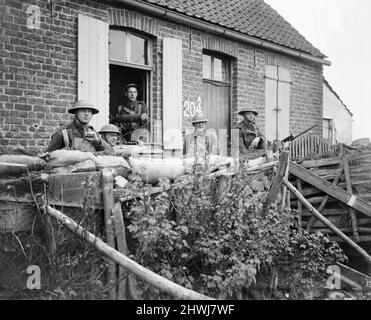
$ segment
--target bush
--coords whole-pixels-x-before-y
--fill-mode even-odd
[[[208,179],[201,173],[195,173],[192,179],[186,187],[163,192],[152,198],[146,196],[132,204],[125,217],[129,222],[128,228],[132,240],[129,244],[135,260],[159,274],[185,287],[213,297],[225,299],[245,299],[282,298],[284,293],[289,293],[291,298],[302,298],[316,283],[325,280],[327,266],[346,259],[337,243],[331,242],[324,234],[310,234],[295,227],[295,213],[288,210],[281,210],[272,206],[266,216],[263,216],[262,209],[269,187],[269,179],[262,174],[251,176],[240,170],[231,180],[228,188],[219,196],[215,180]],[[170,297],[142,282],[142,298],[166,299]],[[169,182],[162,181],[163,185]]]

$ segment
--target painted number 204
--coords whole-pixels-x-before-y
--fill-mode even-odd
[[[196,104],[194,101],[191,102],[187,100],[184,103],[184,116],[187,117],[193,117],[196,113],[200,113],[202,111],[201,108],[201,97],[198,97]]]

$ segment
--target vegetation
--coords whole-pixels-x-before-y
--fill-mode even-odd
[[[215,181],[208,180],[202,173],[196,173],[192,182],[185,188],[162,193],[151,199],[147,197],[134,203],[126,216],[131,237],[131,247],[136,261],[169,279],[177,283],[207,295],[224,299],[307,298],[317,284],[325,284],[327,266],[346,259],[338,245],[322,234],[310,234],[297,228],[295,214],[289,210],[283,210],[272,207],[265,217],[262,213],[262,208],[269,186],[269,180],[263,175],[248,176],[241,170],[231,181],[229,186],[218,196]],[[146,298],[169,298],[163,294],[143,283],[142,296]]]
[[[260,174],[250,176],[242,170],[230,180],[229,187],[218,191],[216,179],[207,179],[202,172],[195,172],[186,187],[170,190],[151,197],[146,196],[126,204],[124,209],[129,248],[134,260],[161,275],[179,284],[204,294],[221,299],[314,299],[314,287],[325,287],[326,267],[346,259],[338,245],[321,234],[311,234],[298,229],[295,212],[272,206],[266,216],[261,213],[270,185],[271,177]],[[109,288],[105,283],[106,260],[80,239],[64,230],[59,224],[53,223],[57,246],[56,262],[48,254],[45,230],[35,228],[31,234],[3,234],[0,240],[1,255],[0,264],[1,283],[10,290],[11,294],[5,298],[58,299],[107,299]],[[97,187],[87,180],[84,210],[74,210],[66,214],[98,236],[104,238],[102,213],[89,207],[89,192]],[[25,287],[27,279],[26,268],[32,264],[41,266],[42,290],[29,292]],[[159,299],[173,298],[138,280],[140,298]],[[134,183],[141,187],[141,179],[134,179]],[[168,185],[170,181],[162,180],[161,185]],[[39,212],[40,221],[46,218]]]

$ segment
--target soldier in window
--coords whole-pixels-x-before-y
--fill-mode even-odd
[[[123,91],[123,101],[117,108],[115,114],[112,114],[110,118],[110,123],[117,125],[119,127],[122,134],[123,142],[132,141],[131,136],[134,130],[146,127],[149,121],[148,116],[147,107],[144,101],[137,101],[138,93],[138,87],[135,83],[131,83],[126,86]]]
[[[258,114],[258,112],[252,108],[244,108],[243,110],[239,111],[239,115],[243,116],[243,120],[238,124],[239,130],[239,147],[241,156],[248,154],[251,149],[266,149],[266,140],[263,134],[255,122],[255,118]]]

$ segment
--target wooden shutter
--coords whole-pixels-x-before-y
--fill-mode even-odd
[[[266,68],[265,95],[265,135],[267,139],[272,141],[277,139],[282,140],[290,134],[290,127],[289,129],[290,121],[290,82],[291,82],[289,70],[281,67],[267,65]]]
[[[85,99],[92,102],[100,112],[93,116],[91,123],[98,131],[103,125],[108,123],[109,119],[109,68],[108,45],[108,40],[109,28],[108,24],[100,20],[80,14],[78,16],[78,100]]]
[[[268,65],[266,68],[265,92],[265,135],[266,139],[272,141],[276,139],[276,115],[277,99],[276,101],[277,93],[277,67]]]
[[[280,110],[278,113],[278,139],[281,140],[289,136],[290,132],[289,124],[290,116],[290,71],[287,69],[279,67],[278,70],[278,106]]]
[[[163,143],[164,149],[182,149],[183,145],[182,138],[182,41],[178,39],[164,38],[163,41]]]

